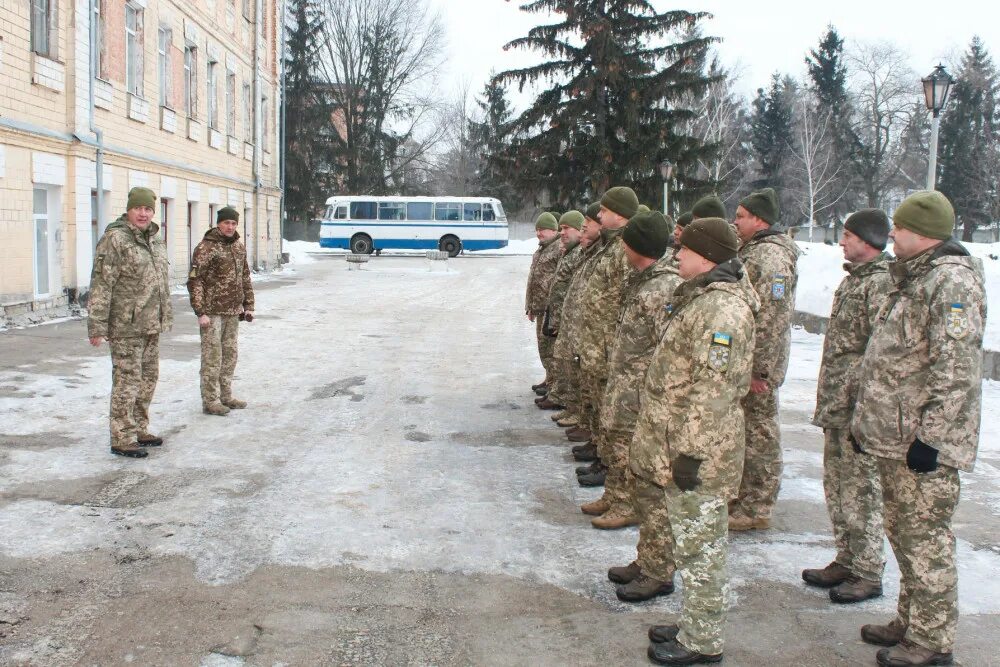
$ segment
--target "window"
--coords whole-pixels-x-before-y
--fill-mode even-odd
[[[270,127],[268,111],[268,100],[267,96],[262,96],[261,101],[260,116],[261,114],[261,141],[263,150],[269,152],[270,131]]]
[[[433,207],[433,204],[429,202],[411,202],[407,204],[407,220],[414,220],[429,221],[433,219],[432,211]]]
[[[482,217],[482,205],[478,203],[473,204],[469,203],[464,205],[464,221],[481,221]]]
[[[351,218],[357,220],[372,220],[376,219],[377,205],[373,200],[369,202],[353,202],[350,204],[351,214]]]
[[[207,97],[208,125],[210,129],[218,129],[217,80],[216,82],[217,70],[217,62],[210,60],[207,64]]]
[[[234,72],[227,72],[226,87],[226,113],[227,135],[231,137],[236,137],[236,76]]]
[[[406,205],[401,202],[379,202],[379,220],[406,220]]]
[[[49,279],[49,228],[48,205],[48,192],[44,189],[35,188],[33,192],[34,249],[34,261],[35,277],[34,285],[36,297],[48,295],[50,290]]]
[[[104,56],[103,39],[105,30],[104,21],[102,13],[102,0],[92,0],[92,15],[94,39],[91,44],[91,56],[94,68],[95,76],[102,79],[107,79],[106,66]]]
[[[184,51],[184,88],[185,112],[188,117],[194,119],[197,115],[197,49],[193,45],[187,44]]]
[[[159,100],[160,106],[171,108],[172,88],[171,82],[172,78],[171,55],[172,29],[164,27],[160,27],[158,33],[158,54],[159,76],[160,85],[159,92]]]
[[[196,244],[195,237],[196,204],[188,201],[187,208],[187,218],[186,222],[187,226],[188,244],[188,266],[190,269],[190,263],[194,248]]]
[[[334,219],[342,220],[348,218],[348,210],[346,205],[339,205],[336,210],[334,215]]]
[[[50,56],[51,37],[50,33],[52,22],[52,6],[50,0],[30,0],[30,33],[31,51],[44,56]]]
[[[171,247],[169,235],[169,199],[160,198],[160,215],[159,224],[160,228],[159,232],[167,249],[168,261],[170,257],[170,249]]]
[[[482,221],[495,221],[495,215],[494,211],[492,207],[489,203],[483,203],[483,214]]]
[[[252,99],[252,90],[250,82],[243,85],[244,128],[244,140],[248,143],[253,143],[254,137]]]
[[[463,207],[461,203],[437,203],[435,206],[435,221],[460,221],[462,218],[462,211]]]
[[[143,45],[142,22],[142,9],[127,3],[125,7],[126,23],[126,86],[127,92],[141,98],[143,93]]]

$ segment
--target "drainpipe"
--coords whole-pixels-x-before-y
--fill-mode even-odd
[[[89,131],[94,135],[96,144],[96,154],[95,161],[96,165],[95,184],[96,193],[95,202],[95,218],[98,222],[98,229],[104,223],[103,200],[103,160],[104,156],[103,131],[95,126],[95,81],[98,74],[97,70],[98,64],[95,57],[95,51],[97,24],[94,17],[93,4],[94,0],[88,0],[90,47],[89,59],[90,63],[89,69],[90,75],[88,90],[88,97]]]
[[[257,232],[258,224],[261,218],[260,185],[260,165],[263,135],[260,101],[260,58],[259,47],[262,36],[261,28],[262,24],[263,6],[262,0],[255,0],[255,9],[253,55],[253,105],[255,121],[254,126],[255,139],[253,152],[252,169],[253,194],[255,223],[254,228],[254,253],[253,264],[256,269],[259,250],[259,236]]]
[[[280,133],[279,144],[277,153],[279,161],[280,185],[281,191],[279,209],[279,247],[278,251],[279,263],[283,255],[284,225],[285,219],[285,201],[284,196],[286,184],[285,156],[286,134],[286,97],[285,93],[286,57],[286,48],[287,40],[285,22],[286,24],[286,4],[282,1],[281,36],[280,85],[279,92],[281,100],[280,113]]]

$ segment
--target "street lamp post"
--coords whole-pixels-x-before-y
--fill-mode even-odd
[[[938,136],[940,121],[940,113],[948,99],[949,92],[954,80],[945,70],[944,66],[939,64],[932,73],[922,79],[926,105],[928,110],[932,112],[932,118],[927,181],[927,190],[934,190],[936,185],[936,166],[938,146]]]
[[[663,179],[663,212],[664,216],[668,216],[669,194],[669,180],[672,174],[673,166],[671,162],[667,160],[663,160],[659,166],[660,172]]]

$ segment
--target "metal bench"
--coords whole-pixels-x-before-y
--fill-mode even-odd
[[[349,270],[360,269],[367,263],[370,261],[370,256],[365,254],[350,254],[345,257]]]

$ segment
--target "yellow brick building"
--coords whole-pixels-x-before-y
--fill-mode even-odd
[[[0,169],[0,324],[42,317],[83,299],[88,290],[94,248],[105,226],[123,213],[128,189],[138,185],[150,187],[161,197],[156,218],[168,246],[173,281],[184,282],[193,248],[214,221],[217,209],[229,205],[241,212],[241,230],[252,266],[265,271],[278,263],[281,251],[279,166],[280,28],[284,0],[0,0]]]

